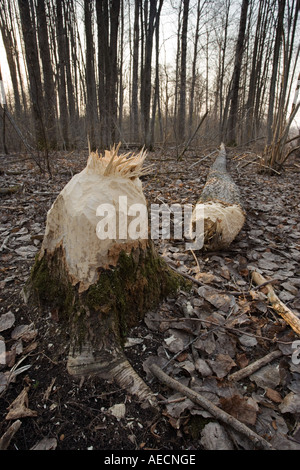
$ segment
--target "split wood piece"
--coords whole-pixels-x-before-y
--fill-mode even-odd
[[[238,381],[245,378],[249,376],[267,364],[268,364],[275,359],[281,357],[283,353],[279,350],[275,350],[265,356],[250,364],[246,367],[238,371],[233,373],[228,376],[228,379],[234,381]]]
[[[8,447],[12,439],[16,433],[19,429],[22,423],[20,420],[16,420],[15,422],[11,424],[7,430],[0,439],[0,450],[7,450]]]
[[[194,244],[200,247],[195,249],[200,249],[203,241],[203,250],[213,251],[223,249],[228,247],[240,232],[245,222],[245,212],[242,206],[239,189],[228,172],[226,165],[226,149],[222,142],[218,156],[215,160],[208,174],[207,180],[201,195],[193,211],[191,222],[191,235],[195,234],[195,231],[203,232],[203,240],[198,235],[198,240]],[[198,229],[196,223],[198,220]],[[201,227],[202,222],[204,226]]]
[[[220,420],[233,428],[238,432],[248,437],[257,448],[268,450],[274,450],[273,446],[260,436],[244,424],[232,416],[198,393],[173,379],[163,372],[156,364],[151,364],[150,369],[154,376],[160,381],[171,388],[179,392],[212,414],[215,418]]]
[[[275,293],[273,287],[270,285],[266,285],[267,292],[267,296],[272,308],[285,320],[298,335],[300,335],[300,319],[281,301]],[[252,277],[253,281],[258,285],[266,283],[266,279],[260,274],[256,272],[252,272]]]

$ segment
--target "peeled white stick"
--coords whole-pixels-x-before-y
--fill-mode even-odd
[[[300,335],[300,319],[280,300],[275,293],[273,287],[269,284],[264,287],[267,291],[267,296],[272,308],[285,320],[298,335]],[[266,282],[266,279],[262,275],[257,272],[252,272],[252,279],[258,286]]]

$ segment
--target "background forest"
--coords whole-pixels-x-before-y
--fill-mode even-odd
[[[156,144],[184,145],[194,138],[211,145],[223,141],[228,145],[241,145],[258,139],[270,146],[269,163],[281,163],[286,158],[277,148],[286,144],[291,124],[297,128],[297,89],[299,49],[298,23],[300,0],[51,0],[2,0],[0,9],[2,90],[0,147],[3,154],[22,149],[44,151],[79,148],[104,149],[115,143],[145,145],[149,150]]]

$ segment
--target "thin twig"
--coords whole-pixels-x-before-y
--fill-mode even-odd
[[[263,357],[243,368],[229,375],[228,378],[229,380],[236,381],[240,380],[249,376],[259,369],[267,364],[268,364],[275,359],[281,357],[283,353],[279,350],[275,350]]]

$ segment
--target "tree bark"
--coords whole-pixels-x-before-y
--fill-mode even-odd
[[[156,113],[158,110],[159,121],[160,135],[162,139],[161,117],[160,108],[160,83],[159,66],[160,68],[159,59],[159,47],[160,29],[159,25],[160,21],[160,16],[163,3],[163,0],[160,0],[159,6],[156,14],[155,27],[155,77],[154,92],[152,106],[151,132],[151,142],[155,143],[155,133]]]
[[[231,244],[243,227],[245,220],[245,213],[243,208],[239,189],[228,172],[226,162],[226,152],[224,144],[221,144],[220,152],[213,164],[208,174],[207,180],[201,195],[193,212],[191,223],[192,232],[195,232],[196,220],[203,220],[203,240],[199,241],[203,243],[203,249],[213,251],[226,248]]]
[[[11,78],[12,82],[14,97],[14,103],[16,114],[19,117],[21,113],[21,106],[19,90],[17,75],[17,71],[16,64],[14,56],[14,51],[15,49],[13,41],[13,36],[9,30],[11,28],[14,26],[8,22],[8,15],[6,9],[6,5],[5,2],[0,10],[0,28],[5,49],[8,64]],[[9,9],[10,7],[8,3]]]
[[[108,19],[108,4],[107,0],[98,0],[96,3],[97,27],[98,37],[98,98],[99,103],[100,135],[100,147],[105,148],[108,142],[107,133],[108,124],[107,121],[107,103],[106,82],[108,58],[107,56],[109,44],[108,35],[109,26]]]
[[[196,81],[196,68],[198,53],[199,32],[200,18],[202,9],[201,4],[201,0],[198,0],[197,7],[197,15],[195,32],[194,45],[194,49],[192,69],[191,87],[190,91],[189,106],[189,119],[188,123],[189,131],[189,137],[191,137],[193,124],[194,102],[195,89]]]
[[[22,0],[18,0],[21,22],[26,55],[26,62],[28,73],[30,94],[32,105],[36,136],[36,142],[38,147],[43,149],[47,147],[45,136],[44,121],[43,123],[44,106],[42,92],[42,87],[41,76],[35,30],[31,16],[28,1]]]
[[[39,49],[43,68],[45,109],[45,115],[47,116],[46,125],[46,129],[49,148],[57,148],[56,122],[55,91],[52,66],[49,45],[49,41],[46,16],[45,1],[42,0],[37,2],[38,38],[39,36]]]
[[[96,84],[95,79],[94,52],[94,45],[92,29],[92,8],[93,2],[90,0],[84,0],[84,17],[85,25],[86,47],[86,78],[87,100],[86,107],[87,127],[87,131],[90,150],[94,151],[96,148],[96,134],[97,112]]]
[[[269,101],[267,123],[267,143],[270,144],[272,140],[273,128],[274,111],[275,95],[275,91],[277,78],[277,74],[279,65],[279,55],[282,42],[283,27],[284,15],[286,0],[278,0],[278,12],[276,34],[275,43],[274,47],[273,64],[271,80],[270,86]]]
[[[149,16],[145,5],[146,16],[145,33],[145,48],[144,59],[143,72],[141,77],[142,83],[142,92],[141,109],[143,120],[144,144],[146,148],[151,149],[153,145],[151,141],[150,116],[151,90],[151,67],[152,61],[153,41],[155,25],[156,9],[157,0],[150,0]]]
[[[187,30],[188,26],[189,4],[189,0],[183,0],[183,20],[181,38],[181,52],[180,75],[180,82],[179,99],[178,122],[178,135],[181,141],[185,141],[186,121],[186,70],[187,48]]]
[[[244,50],[244,42],[247,19],[247,15],[249,3],[249,0],[243,0],[240,19],[239,32],[236,47],[234,68],[232,80],[232,85],[230,93],[230,109],[227,128],[227,141],[231,144],[236,142],[236,130],[238,119],[239,92],[242,61]]]
[[[138,108],[138,80],[139,46],[139,20],[140,0],[135,0],[134,19],[134,28],[133,51],[132,79],[132,102],[131,109],[132,113],[133,131],[133,137],[135,141],[139,139],[139,122],[138,115],[139,117]]]
[[[69,128],[69,120],[67,100],[66,79],[66,63],[65,30],[63,21],[63,17],[62,0],[56,0],[56,18],[58,54],[58,95],[59,101],[60,119],[61,131],[63,143],[64,148],[69,148],[70,141]]]

